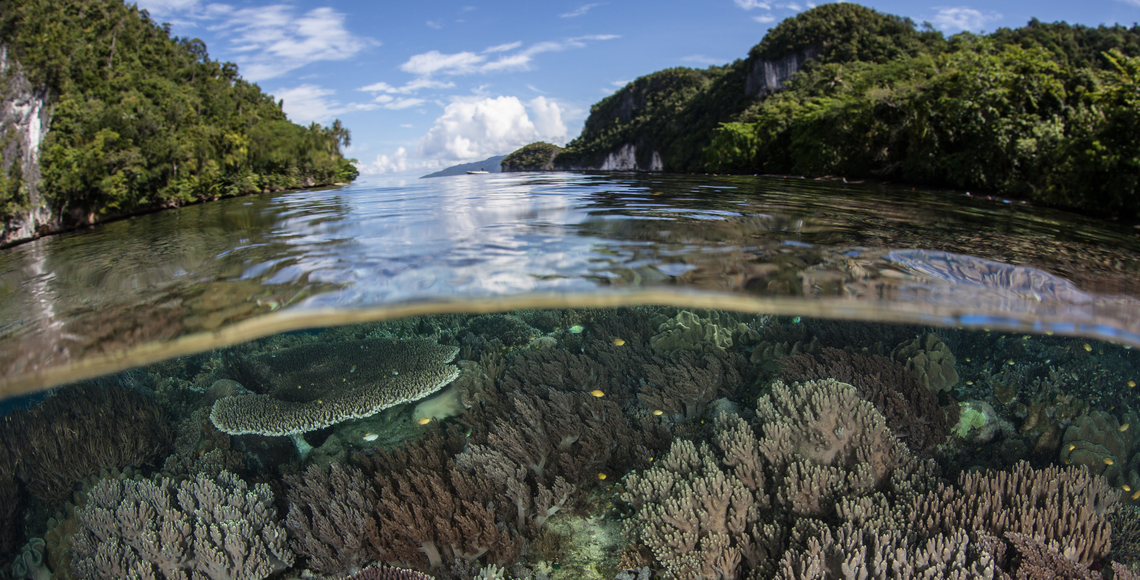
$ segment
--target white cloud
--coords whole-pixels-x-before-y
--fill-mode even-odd
[[[487,48],[483,51],[484,53],[503,52],[516,49],[522,45],[522,41],[518,41],[510,43],[495,46]]]
[[[533,123],[537,134],[548,140],[564,140],[568,129],[562,121],[562,111],[558,104],[540,95],[528,103],[531,111],[534,115]]]
[[[756,16],[752,18],[759,23],[765,24],[770,23],[776,21],[776,17],[769,15],[764,15],[760,16]]]
[[[540,140],[565,142],[566,127],[562,121],[562,109],[557,103],[544,97],[537,97],[528,103],[535,117],[532,121],[523,103],[515,96],[500,96],[495,98],[471,99],[457,101],[448,105],[429,131],[420,141],[419,154],[426,158],[439,161],[459,161],[483,158],[512,151],[528,143]]]
[[[771,10],[771,5],[767,2],[756,0],[734,0],[736,5],[746,10],[750,10],[754,8],[759,8],[767,10]]]
[[[197,8],[198,0],[140,0],[136,3],[140,9],[144,9],[156,16],[165,15],[189,10]]]
[[[549,41],[536,43],[517,52],[500,56],[495,60],[488,62],[484,55],[466,51],[452,54],[444,54],[434,50],[412,56],[409,60],[400,66],[403,71],[422,76],[429,76],[435,74],[447,74],[452,75],[495,72],[509,70],[528,70],[534,56],[541,53],[562,51],[572,48],[581,48],[587,46],[587,41],[601,41],[615,39],[621,36],[611,35],[591,35],[570,38],[562,41]],[[483,53],[507,53],[523,45],[519,42],[489,47]]]
[[[315,62],[350,59],[370,46],[378,45],[378,41],[352,34],[345,26],[345,15],[329,7],[319,7],[299,15],[292,6],[279,4],[242,8],[220,3],[201,5],[198,0],[141,0],[139,5],[163,19],[172,18],[177,22],[188,26],[203,25],[227,42],[226,52],[235,54],[231,59],[238,64],[243,78],[255,82],[278,77],[290,71]]]
[[[310,84],[306,84],[295,87],[277,90],[273,92],[273,96],[284,101],[283,109],[291,121],[302,124],[314,121],[325,122],[336,116],[346,112],[366,110],[373,110],[381,106],[373,103],[351,103],[343,105],[336,100],[331,98],[337,91]]]
[[[455,84],[449,81],[437,81],[426,78],[417,78],[400,87],[395,87],[384,82],[380,82],[357,89],[358,90],[368,92],[382,92],[396,94],[408,94],[413,93],[421,89],[438,89],[453,88]]]
[[[527,84],[526,87],[531,90],[538,93],[543,94],[547,94],[547,92],[539,89],[533,85],[531,84]]]
[[[442,24],[438,21],[426,21],[427,22],[425,24],[429,27],[437,30],[442,28]]]
[[[718,59],[702,55],[689,55],[691,56],[682,57],[681,61],[702,64],[713,65],[722,64],[726,62],[724,59]]]
[[[592,3],[581,6],[574,10],[559,15],[560,17],[565,18],[570,18],[584,15],[592,8],[601,5],[597,3]]]
[[[406,149],[400,146],[395,153],[390,157],[388,155],[380,154],[370,163],[362,164],[359,167],[360,172],[364,174],[381,174],[406,171],[411,167],[408,162]]]
[[[987,21],[1000,19],[1001,15],[996,13],[984,14],[976,9],[965,7],[936,7],[940,12],[932,19],[932,23],[938,28],[945,31],[970,30],[980,30]]]
[[[469,52],[462,52],[454,54],[443,54],[435,50],[412,56],[409,60],[400,66],[401,70],[417,75],[426,76],[441,72],[445,74],[463,74],[475,71],[474,65],[484,62],[485,57]]]

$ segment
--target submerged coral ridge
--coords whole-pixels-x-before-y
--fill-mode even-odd
[[[662,577],[675,580],[986,579],[1128,579],[1137,550],[1140,486],[1140,455],[1133,434],[1137,352],[1049,337],[1010,337],[919,329],[646,307],[423,317],[274,337],[55,392],[31,411],[18,410],[4,419],[0,459],[0,504],[0,551],[22,577],[195,579],[282,578],[596,580]],[[401,404],[453,381],[445,413],[423,413]],[[1102,400],[1095,390],[1114,383],[1122,390]],[[132,463],[142,469],[90,475]],[[180,434],[163,462],[173,424]],[[315,450],[298,459],[293,443]]]

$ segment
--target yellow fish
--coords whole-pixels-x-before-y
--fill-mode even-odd
[[[425,425],[431,422],[432,419],[429,417],[423,417],[417,421],[418,426],[419,425]]]
[[[1070,444],[1069,448],[1069,451],[1071,451],[1075,449],[1075,444]]]
[[[1085,343],[1084,342],[1083,347],[1086,351],[1090,352],[1093,350],[1091,346],[1087,343]]]
[[[369,442],[374,441],[378,438],[378,434],[368,433],[367,433],[363,436],[363,440]]]
[[[598,475],[597,476],[599,480],[603,480],[606,479],[607,475],[604,473],[598,473]]]
[[[616,338],[611,342],[616,346],[621,346],[625,344],[624,340],[620,338]]]
[[[1131,491],[1130,486],[1126,485],[1123,485],[1122,488],[1125,491]]]
[[[1122,432],[1127,431],[1130,425],[1130,423],[1123,423],[1118,429],[1118,431]]]
[[[663,410],[655,410],[651,413],[653,413],[653,415],[658,416],[662,415],[664,413]]]
[[[1107,465],[1113,465],[1114,463],[1113,459],[1109,458],[1104,458],[1103,462]]]
[[[1134,388],[1136,385],[1135,381],[1134,381],[1131,380],[1126,383],[1129,388]]]
[[[1139,498],[1140,498],[1140,489],[1131,496],[1131,499],[1135,500]]]
[[[599,390],[594,390],[590,392],[590,394],[596,397],[602,397],[605,395],[603,391]]]

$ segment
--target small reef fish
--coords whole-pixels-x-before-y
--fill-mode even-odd
[[[1114,464],[1114,460],[1110,458],[1104,458],[1103,462],[1104,462],[1105,465],[1112,465]]]
[[[1122,485],[1122,489],[1125,491],[1131,491],[1131,490],[1130,486],[1126,485]]]
[[[577,334],[581,333],[584,329],[584,327],[580,325],[575,325],[570,327],[566,330],[572,334]]]
[[[1123,423],[1118,429],[1119,432],[1124,432],[1128,430],[1130,426],[1130,423]]]
[[[1069,451],[1071,451],[1075,449],[1075,444],[1070,444],[1069,448]]]
[[[423,417],[417,421],[418,426],[419,425],[425,425],[431,422],[431,418],[429,417]]]
[[[599,472],[597,476],[599,480],[603,480],[606,479],[607,475],[604,473]]]
[[[1135,381],[1134,381],[1131,380],[1126,383],[1129,388],[1134,388],[1136,385]]]
[[[616,346],[621,346],[625,344],[624,340],[620,338],[616,338],[611,342]]]
[[[1093,350],[1090,344],[1086,343],[1084,343],[1083,346],[1084,350],[1090,352]]]
[[[363,436],[363,440],[368,442],[375,441],[378,437],[378,435],[373,433],[367,433]]]
[[[1131,497],[1131,499],[1135,500],[1139,498],[1140,498],[1140,490],[1137,490]]]
[[[602,397],[605,395],[603,391],[599,390],[594,390],[590,392],[590,394],[596,397]]]
[[[654,410],[652,413],[653,415],[658,416],[662,415],[665,412],[662,410]]]

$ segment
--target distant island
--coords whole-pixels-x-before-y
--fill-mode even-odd
[[[488,158],[484,160],[480,161],[456,165],[444,169],[421,177],[422,178],[429,178],[458,175],[464,175],[469,171],[485,170],[489,173],[498,173],[502,172],[501,163],[506,156],[501,155]]]
[[[1032,20],[1025,26],[981,35],[965,32],[946,38],[930,26],[849,3],[832,3],[807,10],[778,24],[742,60],[705,69],[671,68],[641,77],[594,105],[581,134],[551,159],[511,164],[507,171],[595,170],[786,174],[869,178],[988,192],[1130,221],[1140,220],[1140,26],[1089,27]],[[507,162],[524,153],[525,147],[507,157]]]
[[[7,0],[0,14],[0,245],[59,230],[141,212],[238,195],[349,182],[359,175],[352,161],[341,154],[351,135],[340,123],[302,126],[289,122],[279,102],[239,76],[236,64],[211,60],[201,39],[171,37],[169,25],[159,25],[143,10],[119,0]]]

